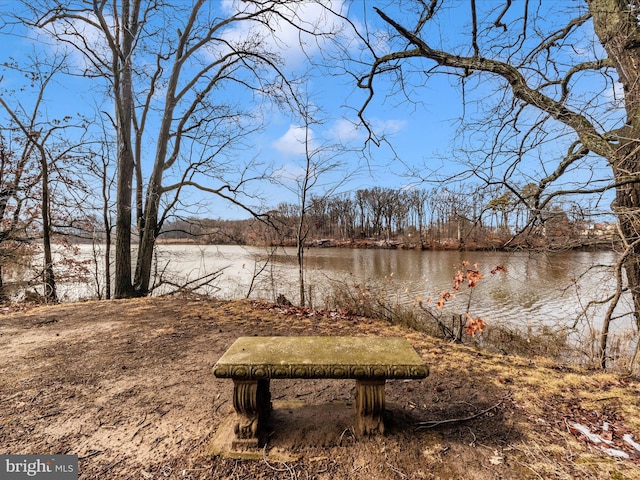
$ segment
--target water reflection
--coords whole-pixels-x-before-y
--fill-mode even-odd
[[[605,298],[615,287],[610,269],[606,267],[615,261],[613,252],[471,252],[325,249],[311,249],[307,254],[308,278],[321,284],[326,275],[334,275],[353,283],[374,285],[380,282],[392,282],[406,303],[413,302],[416,297],[437,297],[441,291],[451,289],[454,275],[464,260],[476,265],[485,277],[474,290],[472,302],[475,313],[484,317],[530,325],[541,324],[555,325],[573,322],[589,301]],[[466,304],[468,292],[464,287],[460,290],[458,301]],[[506,273],[491,275],[490,270],[499,265],[506,269]]]
[[[603,266],[613,264],[615,257],[612,252],[498,252],[416,251],[315,248],[306,251],[307,283],[312,289],[314,306],[321,307],[323,295],[330,286],[330,280],[338,280],[349,285],[376,285],[384,282],[386,290],[408,304],[418,298],[437,297],[441,291],[451,289],[455,272],[464,260],[476,265],[485,277],[474,290],[472,302],[474,314],[495,321],[516,322],[524,325],[571,323],[588,302],[606,297],[615,286],[610,269]],[[271,249],[228,246],[161,245],[158,254],[160,269],[175,279],[191,280],[214,271],[220,271],[221,275],[209,292],[221,298],[257,297],[274,300],[280,292],[296,303],[298,293],[295,249]],[[67,297],[82,296],[76,285],[67,289]],[[462,287],[457,301],[466,303],[469,290]],[[507,273],[491,275],[490,270],[499,265],[505,267]],[[86,246],[83,254],[91,258],[91,247]],[[83,296],[90,296],[90,288]]]

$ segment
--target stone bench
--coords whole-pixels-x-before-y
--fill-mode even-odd
[[[258,446],[258,431],[272,410],[269,388],[270,379],[356,379],[356,433],[362,435],[384,433],[385,379],[420,379],[428,376],[428,368],[406,339],[387,337],[355,337],[305,336],[301,337],[240,337],[219,360],[214,367],[214,376],[222,378],[232,378],[234,384],[233,403],[237,419],[234,429],[236,446]]]

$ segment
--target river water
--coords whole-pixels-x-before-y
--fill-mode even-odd
[[[420,300],[437,299],[443,290],[452,291],[454,275],[464,260],[475,266],[485,277],[471,290],[464,284],[449,305],[454,310],[464,312],[472,293],[470,313],[491,322],[503,322],[525,326],[565,326],[573,324],[589,302],[600,300],[611,294],[615,286],[611,268],[616,254],[606,251],[587,252],[571,251],[557,253],[543,252],[478,252],[319,248],[306,249],[306,281],[314,308],[321,308],[334,286],[368,288],[377,294],[385,295],[388,301],[408,305]],[[298,278],[295,250],[228,246],[161,245],[158,249],[157,266],[163,278],[179,284],[218,271],[220,275],[200,291],[220,298],[260,298],[273,301],[281,293],[294,303],[298,303]],[[93,296],[96,287],[77,284],[60,286],[60,293],[70,299]],[[597,327],[606,309],[600,306],[578,321]],[[81,257],[92,258],[91,246],[81,246]],[[631,328],[629,317],[613,325],[618,328]],[[626,300],[618,310],[622,312],[631,308]],[[496,266],[504,267],[505,272],[489,273]]]

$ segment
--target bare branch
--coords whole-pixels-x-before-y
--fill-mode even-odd
[[[613,148],[609,143],[594,127],[585,116],[571,110],[560,102],[530,87],[525,78],[515,67],[507,63],[480,57],[464,57],[433,49],[423,40],[392,19],[379,9],[374,7],[378,14],[416,47],[415,49],[389,54],[375,62],[367,78],[372,79],[378,72],[379,66],[400,59],[414,57],[423,57],[431,59],[440,65],[465,70],[477,70],[498,75],[508,82],[515,97],[550,114],[557,120],[574,129],[586,147],[604,157],[610,159],[613,155]]]

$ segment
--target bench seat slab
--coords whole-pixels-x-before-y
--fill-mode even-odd
[[[406,339],[393,337],[354,337],[304,336],[302,337],[239,337],[218,361],[214,367],[214,375],[223,378],[251,379],[282,378],[340,378],[363,379],[369,378],[406,379],[416,379],[425,378],[428,374],[428,368]]]

